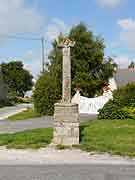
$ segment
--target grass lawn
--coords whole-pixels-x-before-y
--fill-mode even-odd
[[[98,120],[85,124],[81,124],[80,129],[80,146],[76,146],[86,151],[91,152],[96,152],[101,153],[108,152],[108,153],[120,155],[125,156],[135,157],[135,121],[133,120]],[[5,145],[9,148],[20,148],[18,149],[30,148],[37,149],[35,148],[46,147],[51,142],[53,134],[53,129],[51,128],[46,128],[42,129],[38,129],[27,131],[11,134],[0,134],[0,146]]]
[[[80,138],[81,136],[80,144],[82,149],[91,152],[89,151],[102,152],[108,152],[108,153],[120,155],[125,156],[135,156],[135,120],[97,120],[85,125],[81,126],[81,131]]]
[[[38,129],[32,130],[21,132],[16,133],[12,134],[0,134],[0,146],[1,146],[5,145],[7,148],[24,149],[28,148],[37,149],[41,147],[45,147],[49,144],[50,144],[53,134],[53,132],[52,128],[47,128],[45,129]]]
[[[13,121],[22,120],[26,120],[32,118],[40,117],[42,116],[33,110],[34,109],[29,108],[28,109],[20,113],[18,113],[9,117],[8,119]]]

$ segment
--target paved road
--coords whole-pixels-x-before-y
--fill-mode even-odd
[[[21,112],[28,108],[29,107],[33,106],[31,104],[27,104],[23,103],[25,104],[19,104],[15,106],[8,107],[0,108],[0,120],[3,120],[7,118],[12,115],[17,114],[15,113]]]
[[[53,117],[43,117],[41,118],[32,119],[28,120],[18,121],[14,121],[6,120],[0,121],[0,133],[8,133],[19,132],[21,131],[34,129],[39,128],[43,128],[52,127],[53,125]]]
[[[32,166],[28,165],[18,166],[0,166],[0,180],[135,180],[135,166],[117,165],[92,165],[88,165],[82,164],[84,165],[38,165]]]
[[[44,117],[38,118],[20,121],[12,121],[5,119],[6,120],[1,120],[0,123],[0,133],[10,133],[22,131],[27,130],[39,128],[44,128],[53,127],[53,117],[46,116]],[[95,115],[81,115],[80,117],[80,121],[83,122],[87,121],[91,119],[96,119]]]

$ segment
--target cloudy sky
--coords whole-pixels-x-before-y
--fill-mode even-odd
[[[33,74],[36,75],[40,72],[41,68],[41,41],[28,40],[12,39],[12,36],[31,38],[39,38],[44,35],[44,36],[47,41],[46,48],[50,48],[49,44],[61,31],[66,34],[72,25],[74,25],[80,22],[84,22],[88,26],[89,30],[93,31],[96,35],[100,35],[104,38],[106,46],[105,53],[106,57],[107,55],[115,57],[115,61],[119,64],[121,68],[125,68],[129,64],[131,60],[135,62],[135,10],[134,12],[135,2],[132,0],[65,0],[0,0],[0,62],[9,61],[13,59],[18,60],[22,60],[27,68],[32,71]],[[45,54],[47,55],[48,51],[46,49]]]

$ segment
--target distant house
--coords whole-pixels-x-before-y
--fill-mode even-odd
[[[7,92],[5,84],[3,78],[3,74],[1,70],[1,66],[0,69],[0,101],[2,101],[6,100],[7,96]]]
[[[113,99],[113,96],[112,91],[120,87],[124,86],[129,83],[135,83],[135,69],[131,68],[129,69],[117,69],[116,74],[115,72],[114,77],[109,80],[109,83],[107,83],[102,87],[103,93],[103,94],[104,95],[93,98],[90,98],[84,97],[80,95],[79,91],[78,90],[72,99],[72,103],[77,103],[79,106],[79,113],[82,114],[98,114],[98,110],[103,108],[104,105],[111,99]]]
[[[109,85],[112,91],[113,90],[114,90],[120,87],[124,86],[129,83],[135,83],[135,69],[133,68],[129,68],[125,69],[117,69],[116,74],[115,72],[114,77],[109,80]]]

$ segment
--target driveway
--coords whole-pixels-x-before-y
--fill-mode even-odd
[[[27,109],[28,107],[32,107],[32,105],[30,104],[18,104],[18,105],[10,107],[5,107],[0,109],[0,133],[10,133],[19,132],[21,131],[34,129],[39,128],[44,128],[53,127],[53,117],[45,116],[38,118],[31,119],[25,120],[15,121],[11,121],[7,119],[10,116],[23,111]],[[84,122],[89,120],[96,119],[96,115],[89,115],[84,114],[80,115],[80,122]]]
[[[23,111],[27,109],[28,107],[32,107],[32,105],[31,104],[27,104],[23,103],[25,104],[19,104],[15,106],[6,107],[2,108],[0,108],[0,120],[4,120],[10,116]]]
[[[44,117],[38,118],[26,120],[14,121],[6,120],[0,121],[0,133],[10,133],[19,132],[21,131],[34,129],[39,128],[45,128],[52,127],[53,125],[53,117],[46,117],[48,116]]]
[[[31,119],[25,120],[15,121],[11,121],[7,119],[1,120],[0,123],[0,133],[10,133],[19,132],[21,131],[34,129],[39,128],[44,128],[53,127],[53,116],[43,116],[43,117]],[[85,122],[87,121],[96,119],[96,116],[94,115],[80,115],[80,122]]]

